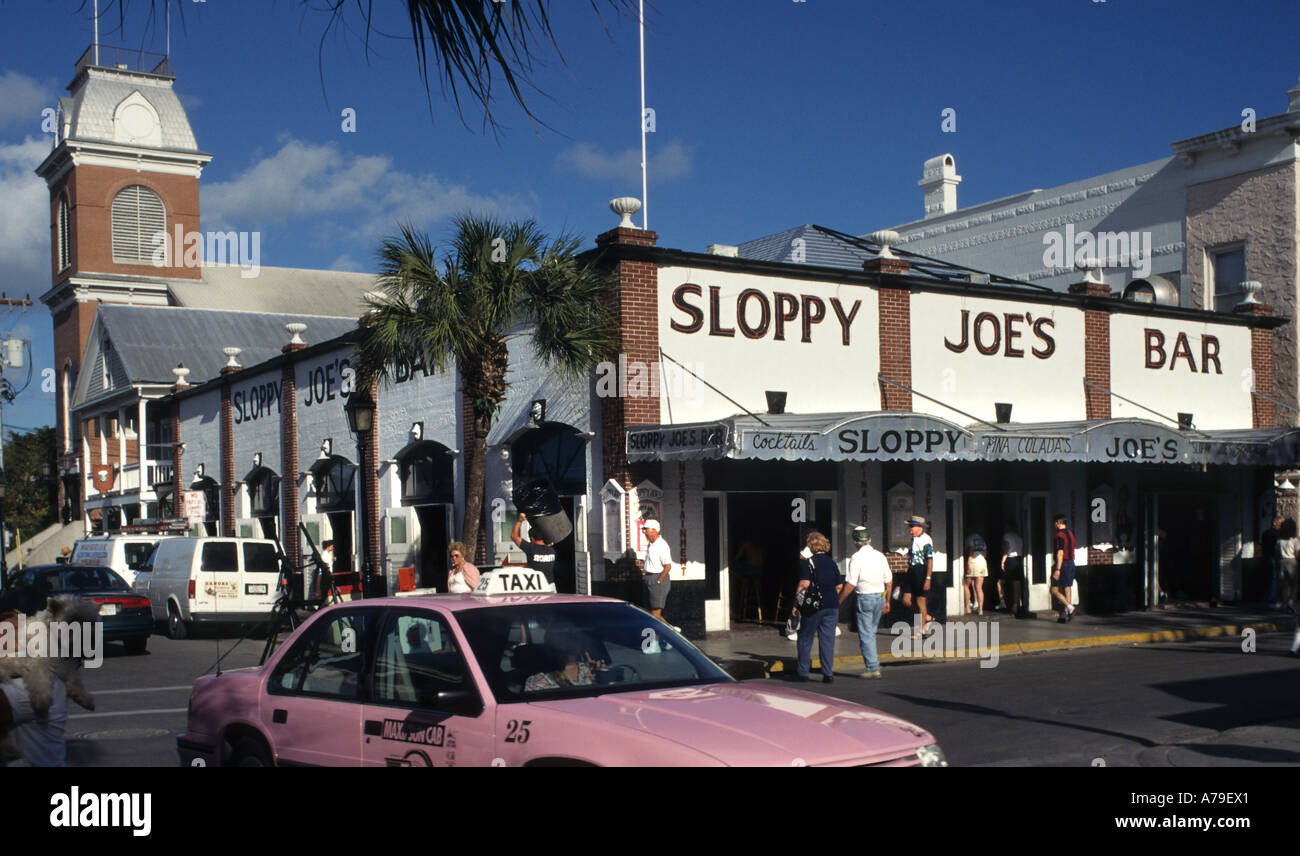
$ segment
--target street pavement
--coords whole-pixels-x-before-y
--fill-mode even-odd
[[[928,728],[944,749],[950,763],[956,766],[1252,767],[1300,765],[1300,662],[1288,655],[1291,633],[1258,633],[1254,652],[1243,651],[1241,638],[1219,637],[1200,641],[1063,650],[1003,659],[996,668],[982,670],[977,662],[932,662],[886,665],[882,680],[860,680],[860,666],[838,672],[834,684],[800,683],[801,688],[876,707]],[[785,684],[788,673],[764,681]],[[1258,780],[1233,778],[1223,782],[1242,784]]]

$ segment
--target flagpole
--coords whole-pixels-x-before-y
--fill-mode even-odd
[[[94,0],[93,9],[93,57],[95,66],[99,66],[99,53],[98,0]]]
[[[642,197],[642,230],[648,230],[648,193],[647,170],[646,137],[645,77],[644,18],[644,0],[639,0],[640,74],[641,114],[641,161],[643,190]]]

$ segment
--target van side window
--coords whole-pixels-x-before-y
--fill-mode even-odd
[[[278,573],[279,568],[274,544],[258,543],[246,543],[242,545],[244,556],[244,569],[246,573]]]
[[[229,572],[238,571],[238,565],[237,544],[233,542],[209,542],[203,544],[203,549],[200,571]]]
[[[277,665],[268,683],[269,692],[282,695],[300,694],[345,699],[357,699],[368,659],[370,635],[379,610],[367,609],[336,611],[311,626]]]

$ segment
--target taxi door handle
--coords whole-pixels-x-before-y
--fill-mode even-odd
[[[287,710],[283,709],[273,709],[272,723],[277,724],[283,724],[287,722]]]
[[[382,736],[382,722],[375,720],[366,720],[364,723],[364,734],[367,736]]]

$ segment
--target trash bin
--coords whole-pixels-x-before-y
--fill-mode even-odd
[[[558,543],[570,535],[573,529],[571,521],[561,505],[559,498],[546,479],[534,479],[521,484],[513,491],[513,497],[516,508],[526,515],[534,533],[550,544]]]

